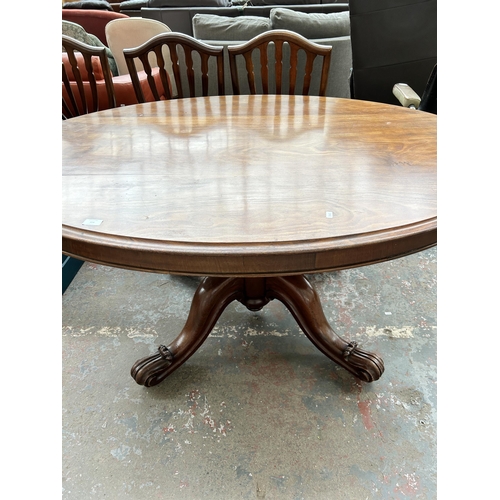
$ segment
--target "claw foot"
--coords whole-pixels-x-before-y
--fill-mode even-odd
[[[358,347],[356,342],[349,342],[342,353],[343,357],[343,361],[342,366],[362,380],[366,382],[371,382],[379,379],[384,371],[384,364],[382,359],[377,355],[363,350]]]
[[[131,370],[131,375],[138,384],[150,387],[158,384],[164,380],[168,374],[168,370],[171,366],[174,360],[174,356],[170,350],[164,345],[160,345],[156,354],[138,360],[133,366]]]

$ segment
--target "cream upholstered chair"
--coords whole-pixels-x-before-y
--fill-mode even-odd
[[[113,54],[117,65],[119,75],[124,75],[129,73],[128,68],[123,53],[123,49],[134,48],[140,46],[158,34],[171,32],[171,28],[157,20],[133,17],[117,19],[111,21],[106,25],[105,30],[108,46]],[[163,52],[166,62],[170,62],[170,55],[167,47]],[[143,70],[142,62],[136,60],[136,66],[138,71]],[[152,67],[156,66],[155,61],[150,59]]]

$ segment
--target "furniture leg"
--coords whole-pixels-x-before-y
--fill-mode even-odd
[[[379,379],[384,370],[383,360],[377,355],[360,349],[355,342],[347,342],[336,334],[326,319],[317,293],[305,277],[301,275],[297,276],[262,278],[205,278],[196,290],[186,323],[178,337],[168,346],[160,345],[157,353],[138,360],[131,369],[131,374],[138,384],[149,387],[160,383],[171,373],[185,362],[205,341],[224,309],[234,300],[238,300],[250,310],[255,311],[262,309],[270,300],[278,299],[286,306],[306,335],[321,352],[345,369],[364,381],[369,382]]]
[[[130,373],[137,383],[148,387],[156,385],[163,381],[166,377],[185,362],[205,341],[225,307],[234,300],[241,298],[244,288],[244,280],[240,278],[218,278],[208,277],[202,281],[195,292],[188,317],[186,323],[178,337],[168,346],[160,345],[157,353],[141,359],[134,364]]]
[[[364,351],[358,347],[356,342],[347,342],[336,334],[329,324],[324,314],[318,295],[310,283],[303,275],[295,276],[267,278],[267,296],[281,301],[292,314],[303,331],[316,347],[328,357],[339,365],[365,382],[371,382],[379,379],[384,370],[384,363],[378,355]]]

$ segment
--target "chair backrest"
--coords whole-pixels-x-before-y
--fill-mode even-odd
[[[152,19],[133,17],[122,18],[111,21],[106,25],[105,29],[107,44],[114,56],[116,61],[119,75],[129,74],[128,68],[123,53],[123,49],[134,48],[140,46],[158,34],[171,32],[170,28],[162,22]],[[139,72],[143,69],[142,63],[135,61]],[[169,59],[169,53],[167,48],[163,56]],[[153,64],[152,59],[149,64]]]
[[[62,96],[63,117],[69,118],[97,111],[102,108],[109,108],[116,107],[116,103],[111,72],[106,54],[106,47],[92,47],[62,34],[62,46],[70,66],[66,68],[63,60],[62,67],[63,98]],[[104,80],[108,102],[104,104],[99,101],[97,85],[97,80]],[[90,92],[86,91],[90,86]]]
[[[293,94],[297,92],[303,95],[309,95],[311,89],[313,69],[316,60],[321,61],[321,68],[318,95],[325,97],[328,78],[332,47],[317,44],[294,32],[286,30],[269,30],[240,45],[228,46],[228,50],[232,84],[234,94],[239,95],[241,90],[237,58],[244,57],[246,73],[250,94],[260,93]],[[269,81],[275,80],[275,89],[270,88]],[[269,71],[274,72],[274,79],[270,78]]]
[[[147,42],[136,48],[123,50],[124,55],[139,103],[144,102],[144,97],[137,77],[136,58],[142,63],[151,90],[156,100],[160,100],[160,93],[157,88],[152,73],[152,66],[149,61],[149,55],[154,54],[161,79],[167,99],[188,97],[207,96],[209,87],[209,76],[217,79],[217,95],[224,95],[224,68],[223,47],[214,47],[199,41],[188,35],[172,32],[158,35]],[[171,64],[170,72],[163,55],[164,46],[169,49]],[[168,75],[169,73],[173,75],[173,81]]]

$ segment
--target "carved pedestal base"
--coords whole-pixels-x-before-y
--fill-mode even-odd
[[[337,335],[326,320],[318,295],[314,289],[304,276],[257,278],[205,278],[196,290],[186,324],[176,339],[168,346],[161,345],[156,354],[138,360],[131,369],[131,375],[138,384],[148,386],[157,385],[182,364],[201,346],[211,331],[220,315],[230,302],[237,300],[244,304],[249,310],[258,311],[271,300],[278,299],[285,305],[292,314],[300,327],[317,348],[329,358],[363,381],[369,382],[379,379],[384,370],[383,360],[377,355],[360,349],[355,342],[347,342]]]

